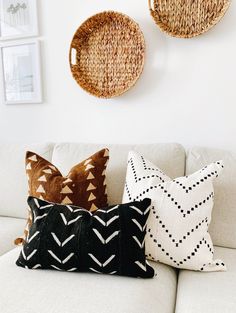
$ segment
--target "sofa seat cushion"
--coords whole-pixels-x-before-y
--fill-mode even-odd
[[[49,313],[63,313],[67,312],[74,313],[82,312],[91,313],[98,313],[96,312],[108,313],[173,313],[175,309],[176,292],[177,282],[177,272],[172,268],[162,264],[151,263],[157,272],[157,276],[150,280],[122,277],[115,277],[106,275],[83,273],[74,273],[60,272],[49,270],[45,271],[35,270],[26,270],[15,265],[15,262],[20,252],[20,246],[0,258],[0,268],[1,286],[0,301],[1,312],[8,313]]]
[[[21,219],[8,217],[0,217],[0,255],[2,255],[15,247],[14,244],[14,240],[17,235],[22,232],[22,230],[26,224],[26,220],[25,219]]]
[[[58,167],[62,174],[66,174],[70,168],[82,160],[89,155],[105,147],[109,148],[110,152],[110,160],[108,164],[106,173],[107,181],[108,203],[110,205],[121,203],[124,187],[127,163],[128,154],[131,149],[143,155],[155,164],[157,164],[169,177],[173,178],[183,176],[185,171],[185,150],[181,145],[169,143],[165,144],[126,145],[118,145],[120,144],[111,145],[87,144],[67,143],[56,144],[53,151],[52,162]]]
[[[198,273],[190,271],[182,270],[179,274],[177,298],[176,309],[176,313],[197,313],[201,312],[208,313],[236,313],[236,298],[235,294],[236,286],[236,250],[234,249],[215,247],[215,253],[216,257],[221,258],[226,262],[228,271],[226,272],[204,273]]]

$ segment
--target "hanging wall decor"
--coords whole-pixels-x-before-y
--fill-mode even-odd
[[[100,98],[110,98],[118,96],[125,92],[133,86],[141,75],[144,65],[145,44],[144,37],[140,29],[138,24],[126,15],[112,11],[106,11],[95,15],[86,20],[77,30],[73,38],[70,49],[70,66],[74,78],[81,87],[89,93]]]
[[[197,36],[204,33],[217,24],[226,12],[230,4],[230,0],[159,0],[149,0],[149,5],[151,14],[154,20],[161,30],[170,35],[175,37],[184,38],[189,38]]]
[[[0,0],[0,40],[6,40],[17,39],[27,37],[32,37],[38,35],[38,29],[37,6],[37,0]]]
[[[1,96],[4,104],[15,104],[38,103],[42,101],[40,54],[40,48],[38,40],[23,40],[0,43],[0,86]]]

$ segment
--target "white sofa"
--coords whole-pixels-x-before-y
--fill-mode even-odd
[[[217,150],[200,148],[194,148],[186,152],[182,146],[177,144],[125,145],[62,144],[50,144],[27,145],[19,144],[0,144],[0,273],[0,313],[7,313],[174,313],[236,313],[236,155],[229,152]],[[135,150],[141,153],[166,172],[169,177],[176,177],[191,173],[210,162],[223,159],[226,165],[226,169],[215,185],[215,204],[210,231],[215,247],[216,257],[224,260],[228,268],[228,272],[204,273],[183,270],[179,271],[164,264],[152,263],[156,271],[156,277],[148,280],[92,274],[69,273],[45,270],[27,270],[16,266],[15,262],[19,254],[20,248],[13,245],[14,238],[21,234],[25,223],[26,213],[27,183],[24,171],[24,155],[26,150],[33,150],[52,162],[60,169],[62,173],[66,173],[71,167],[104,146],[108,146],[110,150],[110,160],[107,175],[109,205],[121,202],[126,169],[126,160],[129,149]]]

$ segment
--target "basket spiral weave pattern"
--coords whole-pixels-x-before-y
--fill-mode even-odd
[[[87,20],[81,25],[75,34],[71,44],[70,55],[70,65],[73,76],[79,85],[86,91],[95,96],[103,98],[109,98],[119,96],[133,86],[141,74],[143,69],[144,64],[145,44],[144,37],[137,23],[124,14],[112,11],[98,13]],[[73,49],[76,53],[76,57],[73,63],[72,57]]]
[[[149,0],[149,5],[151,14],[156,23],[161,29],[163,31],[174,37],[186,38],[190,38],[202,34],[207,31],[219,22],[219,21],[224,15],[228,8],[230,4],[230,0]]]

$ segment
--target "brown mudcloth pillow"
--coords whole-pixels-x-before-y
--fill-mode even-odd
[[[109,149],[103,149],[72,168],[65,178],[58,169],[51,163],[40,156],[33,152],[26,152],[26,171],[28,179],[29,191],[29,195],[40,199],[59,204],[80,206],[92,212],[100,208],[107,206],[107,195],[106,188],[105,173],[109,157]],[[26,226],[24,232],[25,238],[27,238],[29,228],[32,223],[32,217],[30,212],[29,212]],[[24,238],[17,238],[14,243],[18,245],[24,242]]]

